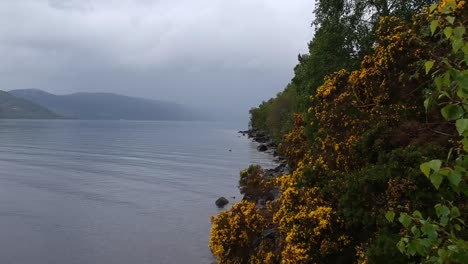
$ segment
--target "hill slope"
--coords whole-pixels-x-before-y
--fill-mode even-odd
[[[133,120],[193,120],[197,118],[195,114],[179,105],[173,103],[119,95],[110,93],[78,93],[67,95],[55,95],[41,90],[33,89],[25,89],[23,90],[13,90],[9,92],[16,96],[34,102],[66,117],[82,119],[107,120],[116,120],[120,119]]]
[[[21,98],[16,97],[4,91],[0,91],[0,118],[11,119],[56,119],[61,117],[48,109],[28,100]]]

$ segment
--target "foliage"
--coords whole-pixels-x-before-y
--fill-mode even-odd
[[[424,218],[421,212],[415,211],[410,215],[406,213],[401,213],[398,219],[405,229],[405,234],[398,243],[399,250],[406,255],[413,256],[417,255],[422,256],[425,263],[464,263],[468,258],[468,237],[465,230],[466,210],[459,210],[466,207],[466,198],[468,194],[468,91],[468,71],[466,67],[468,63],[468,46],[466,30],[468,9],[464,1],[446,0],[429,8],[430,28],[430,34],[440,40],[439,45],[443,45],[448,47],[444,54],[438,54],[425,63],[425,71],[434,79],[435,89],[429,91],[425,103],[426,109],[437,108],[445,120],[454,122],[459,138],[459,144],[452,149],[446,162],[447,166],[442,168],[443,161],[439,159],[426,162],[421,164],[420,169],[437,190],[444,185],[449,185],[455,195],[456,201],[443,200],[434,206],[436,218]],[[393,221],[395,214],[392,210],[387,213],[388,221]],[[452,151],[454,151],[455,161],[451,160]]]
[[[282,137],[293,125],[292,114],[290,114],[298,111],[299,96],[294,85],[289,85],[284,91],[278,94],[276,98],[273,98],[266,102],[264,102],[259,106],[250,110],[250,126],[254,128],[261,129],[269,133],[275,141],[280,141]]]
[[[239,183],[240,193],[244,195],[244,199],[250,201],[257,202],[260,198],[269,196],[273,190],[274,184],[272,180],[267,178],[264,174],[263,170],[260,166],[256,165],[252,165],[247,169],[241,171]]]
[[[340,252],[345,245],[349,244],[349,240],[347,236],[340,232],[343,222],[330,205],[319,197],[320,189],[297,185],[301,178],[303,169],[300,165],[292,175],[285,175],[278,179],[281,187],[281,195],[278,201],[279,207],[273,218],[273,223],[278,226],[282,237],[282,259],[284,263],[298,263],[321,262],[328,256]]]
[[[236,204],[227,212],[222,212],[216,217],[212,217],[211,221],[213,225],[211,232],[209,245],[213,253],[217,258],[220,264],[225,263],[246,263],[255,255],[253,251],[254,246],[267,226],[267,222],[257,209],[254,203],[243,201]]]
[[[306,122],[305,124],[304,116],[299,114],[294,114],[294,125],[290,132],[284,135],[283,142],[279,146],[280,151],[286,156],[288,157],[288,161],[290,168],[294,169],[300,160],[302,160],[307,150],[307,138],[305,132],[305,128]]]
[[[295,69],[295,76],[288,88],[295,90],[296,106],[288,108],[281,120],[290,120],[274,129],[284,135],[280,147],[293,171],[276,179],[263,179],[260,167],[251,167],[241,173],[240,190],[255,201],[268,194],[265,190],[279,187],[279,197],[263,206],[255,207],[255,212],[262,217],[263,227],[256,231],[258,241],[240,250],[236,241],[218,239],[210,245],[213,249],[221,246],[225,250],[216,256],[223,263],[239,261],[243,263],[266,259],[271,263],[415,263],[420,262],[457,263],[466,257],[466,231],[464,224],[467,219],[467,177],[468,159],[466,155],[468,139],[467,71],[467,8],[464,1],[445,0],[429,9],[421,8],[434,1],[354,1],[335,0],[331,1],[318,1],[316,28],[318,34],[309,46],[310,54],[299,57],[300,63]],[[269,131],[268,118],[282,94],[252,111],[252,125]],[[215,225],[212,230],[224,230],[230,226]],[[243,260],[230,252],[243,252]],[[222,213],[226,223],[230,217]],[[397,217],[402,226],[393,220]],[[265,236],[266,229],[271,236]]]

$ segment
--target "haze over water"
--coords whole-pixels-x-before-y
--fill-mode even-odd
[[[200,122],[77,121],[73,120],[39,121],[24,120],[0,120],[0,256],[0,263],[35,263],[39,264],[80,263],[211,263],[212,257],[207,245],[211,225],[208,219],[219,212],[213,202],[220,196],[240,198],[237,187],[239,171],[252,163],[273,167],[270,155],[256,151],[256,144],[236,133],[246,125]]]

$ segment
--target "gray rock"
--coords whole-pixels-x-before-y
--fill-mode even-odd
[[[229,202],[225,197],[222,197],[218,198],[215,202],[216,206],[220,208],[224,207],[225,205],[229,203]]]
[[[269,138],[265,136],[260,136],[262,137],[255,137],[253,140],[259,143],[267,143],[269,140]]]
[[[268,148],[266,145],[262,144],[258,146],[257,149],[259,151],[263,152],[269,149]]]

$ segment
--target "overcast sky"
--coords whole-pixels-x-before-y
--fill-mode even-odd
[[[93,92],[109,92],[175,102],[224,114],[229,118],[247,117],[247,110],[281,91],[292,77],[298,54],[307,52],[307,44],[314,34],[311,25],[314,0],[224,0],[0,0],[0,90],[36,88],[59,94],[84,91]]]

